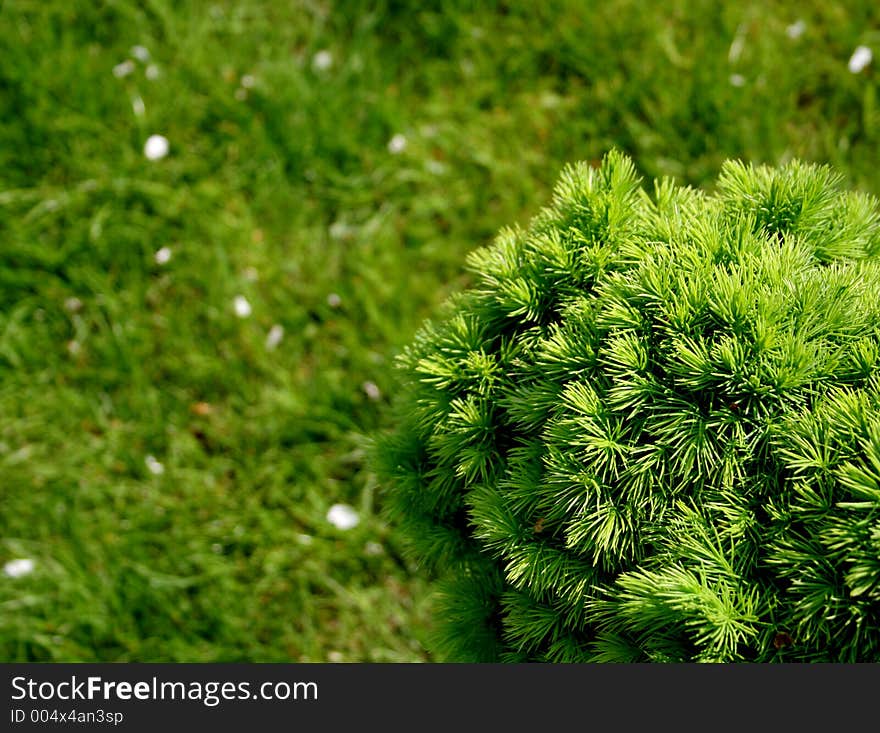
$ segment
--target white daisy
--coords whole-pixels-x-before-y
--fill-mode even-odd
[[[860,72],[872,62],[872,53],[871,49],[863,45],[859,45],[854,51],[848,63],[848,67],[850,72],[855,74]]]
[[[360,519],[358,514],[354,508],[346,504],[335,504],[327,511],[326,519],[338,529],[345,530],[351,529],[359,523]]]
[[[113,75],[118,78],[122,78],[131,74],[134,70],[134,63],[130,60],[126,60],[113,67]]]
[[[425,161],[425,169],[433,175],[443,175],[446,171],[446,165],[440,161],[430,158]]]
[[[343,221],[338,220],[331,224],[328,231],[330,235],[333,239],[341,240],[353,235],[355,230],[354,228]]]
[[[275,324],[270,329],[266,337],[265,345],[267,350],[274,350],[280,343],[284,335],[284,328],[279,324]]]
[[[741,27],[738,31],[729,48],[728,60],[731,64],[736,63],[739,59],[741,57],[745,42],[745,38],[743,34],[743,30]]]
[[[806,24],[801,18],[795,22],[787,26],[786,33],[790,39],[796,39],[802,36],[806,29]]]
[[[233,305],[235,313],[239,318],[246,318],[250,316],[252,312],[252,308],[248,300],[243,295],[238,295],[234,298]]]
[[[333,56],[329,50],[324,49],[317,52],[312,59],[312,67],[318,71],[326,71],[333,65]]]
[[[145,463],[147,468],[151,473],[155,475],[159,475],[163,474],[165,470],[164,465],[160,462],[152,455],[147,455],[145,458]]]
[[[156,263],[160,265],[164,265],[170,261],[172,255],[171,248],[165,246],[156,251],[154,256]]]
[[[369,556],[379,556],[384,553],[384,549],[382,545],[374,541],[370,541],[365,544],[364,553]]]
[[[19,558],[6,562],[2,570],[6,576],[12,578],[17,578],[25,576],[31,573],[35,568],[35,560],[28,558]]]
[[[150,60],[150,54],[149,50],[145,47],[141,45],[134,45],[130,50],[131,55],[140,62],[145,63]]]
[[[376,401],[381,398],[381,392],[378,386],[374,382],[370,381],[367,381],[362,384],[362,388],[365,393],[370,400]]]
[[[74,296],[66,299],[64,303],[64,309],[71,313],[75,313],[81,310],[83,306],[83,302],[78,298]]]
[[[407,145],[407,140],[405,136],[397,132],[388,142],[387,147],[390,153],[397,154],[403,152]]]
[[[147,139],[144,146],[144,155],[150,160],[158,160],[163,158],[169,153],[169,142],[163,135],[154,134]]]

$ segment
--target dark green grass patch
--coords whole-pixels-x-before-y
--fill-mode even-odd
[[[21,577],[0,576],[0,657],[7,660],[407,660],[430,659],[420,642],[428,622],[427,574],[399,556],[396,530],[381,519],[381,492],[365,461],[368,437],[385,424],[387,395],[396,389],[388,365],[424,316],[469,279],[462,267],[465,253],[491,241],[499,227],[534,215],[565,162],[598,159],[612,144],[628,152],[644,175],[673,174],[686,184],[707,184],[728,156],[773,163],[796,157],[834,164],[855,188],[878,192],[877,61],[855,74],[846,65],[858,44],[880,49],[880,19],[874,3],[668,3],[497,3],[221,2],[81,3],[5,0],[0,10],[0,561],[31,557],[35,570]],[[352,530],[337,530],[325,517],[335,503],[352,504],[362,521]],[[144,142],[155,133],[169,139],[169,154],[152,162],[144,156]],[[266,347],[274,325],[284,328],[280,343]],[[247,299],[250,315],[236,316],[236,297]],[[786,29],[800,19],[804,31],[794,39]],[[133,57],[135,44],[149,50],[148,60]]]

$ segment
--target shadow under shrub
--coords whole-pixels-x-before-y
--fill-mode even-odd
[[[880,233],[876,200],[843,190],[841,178],[827,168],[794,162],[778,169],[727,162],[711,194],[660,181],[646,194],[628,158],[612,151],[597,170],[581,163],[565,169],[551,203],[524,229],[510,228],[468,260],[476,285],[452,299],[435,321],[425,324],[399,361],[403,380],[395,429],[380,440],[379,454],[388,510],[427,569],[441,576],[436,641],[441,657],[452,661],[880,661],[880,280]]]

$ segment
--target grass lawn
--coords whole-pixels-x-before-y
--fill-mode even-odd
[[[597,159],[613,145],[630,154],[645,177],[668,175],[688,184],[705,186],[728,156],[775,164],[796,157],[835,165],[853,188],[880,195],[880,6],[875,2],[607,2],[321,1],[4,0],[0,12],[0,564],[30,558],[32,571],[0,573],[0,661],[430,661],[431,580],[415,566],[382,514],[382,492],[368,464],[369,437],[389,424],[394,357],[440,301],[467,283],[463,257],[508,224],[524,223],[543,205],[564,162]],[[336,503],[352,506],[359,522],[346,530],[327,519]],[[144,155],[152,134],[168,140],[166,156]]]

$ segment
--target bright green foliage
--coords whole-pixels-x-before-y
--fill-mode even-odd
[[[709,186],[727,157],[773,164],[795,158],[826,163],[845,174],[849,186],[880,196],[880,4],[875,0],[670,0],[656,4],[635,0],[486,0],[330,0],[287,2],[268,0],[2,0],[0,14],[0,660],[7,662],[428,662],[422,642],[427,619],[438,617],[424,585],[431,578],[400,558],[398,537],[381,518],[375,477],[366,460],[365,438],[389,425],[385,398],[395,393],[388,360],[451,291],[465,287],[464,252],[490,240],[501,223],[527,221],[548,198],[555,173],[569,160],[595,160],[613,146],[630,154],[646,178],[669,176],[696,187]],[[327,522],[328,508],[339,501],[356,507],[362,522],[345,532]],[[169,156],[147,161],[143,145],[151,133],[169,138]],[[17,557],[35,560],[34,573],[11,579],[1,569]],[[857,74],[847,62],[859,44],[873,49],[874,61]],[[253,306],[250,318],[237,318],[232,303],[241,294]],[[283,340],[270,350],[265,342],[274,325],[283,326]],[[474,614],[478,595],[447,613]],[[408,141],[394,154],[387,144],[398,132]],[[135,44],[149,49],[147,63],[133,56]],[[150,454],[166,469],[160,476],[148,468]],[[162,264],[154,258],[166,246],[173,256]],[[487,598],[497,590],[478,575]],[[315,63],[329,51],[329,69]]]
[[[709,194],[660,180],[647,195],[627,157],[612,151],[597,170],[583,163],[566,168],[549,205],[524,230],[510,229],[468,261],[477,283],[449,303],[441,319],[424,326],[400,360],[405,378],[399,428],[382,444],[389,506],[410,537],[415,554],[443,575],[442,646],[449,659],[524,661],[880,661],[880,227],[876,200],[845,190],[831,169],[796,162],[777,168],[725,163],[715,191]]]

